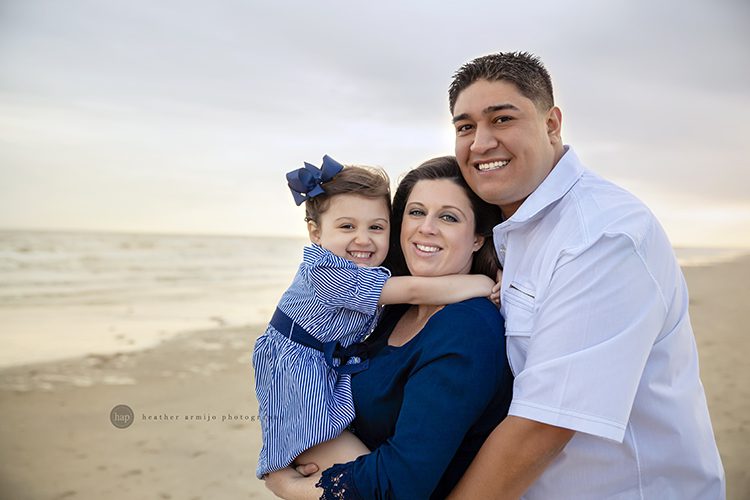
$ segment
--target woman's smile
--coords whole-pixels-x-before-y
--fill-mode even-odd
[[[434,254],[440,251],[442,249],[441,248],[437,246],[417,243],[414,243],[415,248],[421,253],[430,254]]]

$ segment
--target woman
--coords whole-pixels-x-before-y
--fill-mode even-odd
[[[496,307],[487,299],[479,298],[444,306],[395,306],[387,310],[376,330],[367,341],[370,355],[369,368],[352,377],[352,389],[357,417],[353,424],[355,433],[372,452],[306,478],[290,468],[269,474],[266,485],[276,494],[287,499],[318,498],[443,498],[452,490],[491,431],[506,415],[510,401],[512,381],[505,354],[503,321]],[[490,230],[501,219],[497,208],[484,203],[466,186],[453,156],[430,160],[408,173],[400,183],[393,202],[390,266],[394,274],[437,276],[452,274],[481,273],[494,277],[496,270]]]

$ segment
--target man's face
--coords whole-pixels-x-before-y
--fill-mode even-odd
[[[505,217],[510,217],[530,194],[537,188],[552,169],[563,153],[560,135],[561,115],[559,109],[555,107],[546,112],[539,111],[532,101],[520,93],[514,84],[504,81],[477,80],[459,94],[455,104],[453,120],[456,132],[456,142],[455,153],[463,175],[470,187],[484,200],[500,207]]]

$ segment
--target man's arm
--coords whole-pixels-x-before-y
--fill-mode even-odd
[[[465,474],[448,498],[453,500],[466,499],[518,499],[541,474],[553,459],[558,455],[573,436],[575,431],[538,422],[524,418],[511,415],[501,422],[487,439]]]

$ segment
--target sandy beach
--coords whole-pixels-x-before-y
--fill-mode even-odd
[[[262,331],[263,325],[210,329],[180,335],[149,349],[13,367],[0,370],[0,443],[0,498],[9,500],[76,499],[130,499],[141,498],[201,500],[272,497],[254,477],[260,435],[252,382],[250,351],[255,337]],[[685,269],[691,293],[691,313],[701,359],[701,370],[717,439],[727,475],[728,499],[750,499],[750,476],[746,465],[750,460],[750,390],[745,382],[750,378],[748,326],[745,313],[749,299],[750,256],[732,262]],[[124,429],[116,428],[109,419],[112,408],[125,404],[133,410],[133,423]]]

